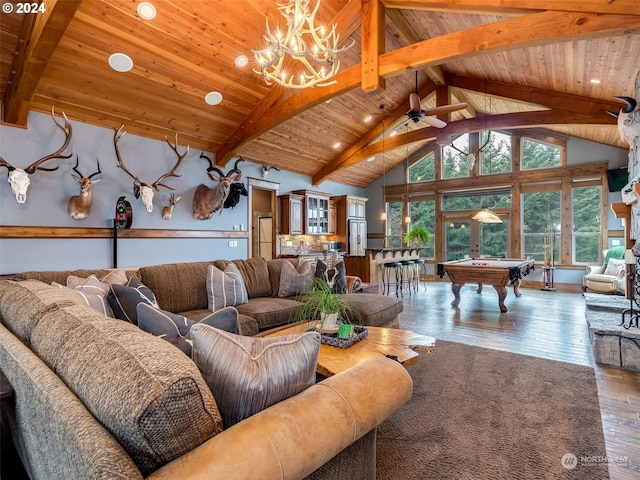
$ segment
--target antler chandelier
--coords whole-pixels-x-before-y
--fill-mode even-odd
[[[310,0],[290,0],[285,4],[278,4],[278,9],[286,21],[286,34],[283,35],[279,28],[273,34],[266,19],[265,48],[253,51],[258,67],[253,71],[262,74],[268,86],[274,82],[288,88],[300,89],[313,86],[324,86],[336,83],[330,79],[337,73],[340,63],[337,54],[345,51],[352,47],[354,43],[338,48],[339,35],[335,33],[336,25],[334,24],[329,32],[325,34],[325,26],[315,26],[315,17],[320,4],[319,0],[310,13]]]

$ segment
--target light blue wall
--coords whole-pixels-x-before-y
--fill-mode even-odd
[[[248,225],[248,197],[242,197],[235,209],[226,209],[206,222],[192,218],[192,198],[198,184],[215,185],[206,175],[206,162],[198,157],[202,151],[191,149],[178,171],[180,178],[168,178],[163,182],[175,188],[174,193],[183,198],[175,207],[171,221],[161,220],[161,209],[167,202],[162,197],[171,190],[162,189],[154,195],[154,212],[148,213],[140,201],[133,196],[133,180],[117,166],[113,143],[113,130],[71,120],[73,135],[67,154],[73,148],[74,158],[65,160],[50,160],[48,167],[60,161],[60,168],[55,172],[37,171],[32,177],[25,204],[17,203],[8,183],[6,169],[0,169],[0,226],[55,226],[112,228],[116,199],[125,195],[135,211],[132,228],[156,229],[233,231],[233,225]],[[112,239],[15,239],[0,239],[0,274],[31,270],[61,270],[75,268],[104,268],[112,266]],[[238,239],[238,248],[229,248],[227,238],[211,239],[194,238],[190,239],[118,239],[118,266],[137,266],[164,263],[218,259],[246,258],[248,254],[248,240]],[[54,124],[50,115],[33,112],[29,114],[28,129],[0,125],[0,156],[17,168],[24,168],[37,159],[56,150],[63,143],[63,134]],[[119,143],[121,156],[126,166],[144,182],[151,183],[174,166],[176,156],[167,143],[126,133]],[[78,184],[71,176],[76,152],[80,159],[80,171],[86,175],[96,170],[96,157],[100,159],[101,181],[93,186],[93,202],[90,217],[80,221],[71,219],[67,213],[67,200],[78,193]],[[293,190],[310,188],[337,195],[347,194],[364,195],[364,190],[328,181],[312,188],[310,177],[283,171],[272,171],[267,180],[279,183],[279,194]],[[247,177],[261,178],[260,165],[243,161],[239,166],[243,174],[242,181],[247,185]],[[227,171],[233,167],[231,162],[222,171]],[[179,151],[184,151],[185,145],[180,145]]]

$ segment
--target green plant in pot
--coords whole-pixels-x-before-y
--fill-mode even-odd
[[[350,323],[352,318],[359,318],[359,312],[355,310],[347,303],[343,294],[337,294],[333,292],[331,287],[324,279],[315,277],[312,289],[299,298],[301,304],[297,309],[294,317],[295,321],[299,321],[320,320],[322,330],[328,333],[337,332],[339,326],[339,322],[346,323]]]
[[[423,226],[414,226],[404,236],[403,240],[406,244],[410,244],[416,246],[426,246],[429,241],[431,237],[431,233]]]

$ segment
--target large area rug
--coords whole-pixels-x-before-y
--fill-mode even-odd
[[[412,399],[379,427],[377,438],[377,478],[381,480],[436,479],[511,480],[566,479],[609,479],[604,441],[594,370],[587,367],[438,340],[434,354],[422,356],[418,363],[407,368],[415,382]]]

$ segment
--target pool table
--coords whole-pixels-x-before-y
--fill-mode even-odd
[[[504,313],[507,309],[504,303],[507,293],[507,285],[513,285],[516,297],[520,297],[519,286],[521,278],[534,269],[534,259],[481,258],[466,258],[459,260],[439,263],[437,272],[440,278],[447,274],[452,283],[451,288],[455,298],[451,305],[457,307],[460,301],[460,290],[465,283],[472,282],[478,282],[477,293],[482,293],[482,283],[492,284],[498,294],[500,311]]]

